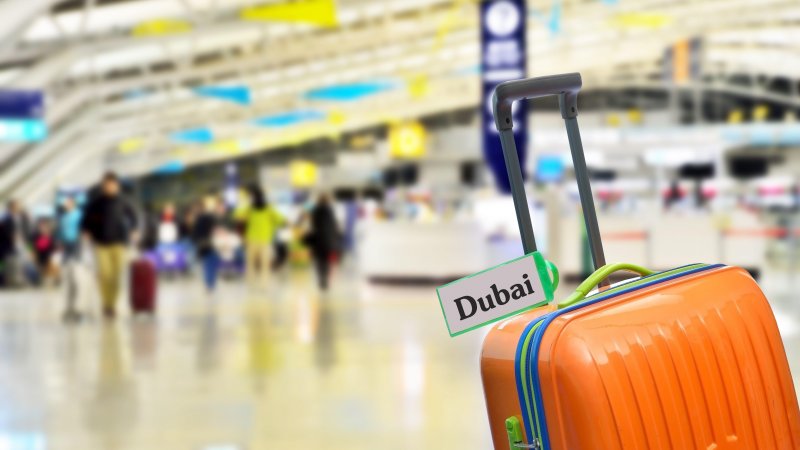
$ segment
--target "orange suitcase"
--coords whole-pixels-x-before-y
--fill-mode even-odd
[[[495,449],[534,448],[544,450],[701,449],[800,449],[800,412],[791,373],[774,316],[762,290],[744,269],[719,265],[694,264],[655,274],[633,264],[605,264],[578,131],[576,98],[582,82],[578,73],[506,82],[497,87],[494,99],[495,115],[509,171],[525,252],[536,250],[511,131],[510,108],[514,100],[557,94],[566,124],[596,271],[567,300],[528,311],[494,325],[484,341],[480,366]],[[621,269],[640,273],[640,278],[612,287],[607,286],[607,276]],[[602,284],[600,292],[587,295],[597,284]]]

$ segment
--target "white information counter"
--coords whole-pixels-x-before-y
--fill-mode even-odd
[[[359,239],[357,254],[358,263],[361,274],[369,279],[392,280],[430,280],[434,281],[451,280],[486,269],[489,256],[487,239],[477,223],[471,222],[416,223],[406,222],[386,222],[367,222],[360,226],[358,231]]]

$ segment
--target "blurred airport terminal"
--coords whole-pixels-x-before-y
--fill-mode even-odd
[[[488,97],[499,81],[580,71],[579,121],[607,258],[662,270],[694,262],[735,264],[751,271],[769,297],[781,330],[796,384],[800,383],[800,301],[793,295],[800,283],[800,1],[783,0],[0,0],[0,450],[98,449],[233,450],[284,449],[491,449],[478,361],[485,328],[451,339],[437,301],[435,287],[523,254]],[[514,114],[537,243],[563,276],[556,297],[564,297],[592,270],[566,134],[555,97],[521,103]]]

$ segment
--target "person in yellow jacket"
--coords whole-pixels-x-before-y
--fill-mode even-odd
[[[277,231],[285,224],[285,219],[277,210],[268,204],[266,197],[260,186],[254,184],[248,187],[249,199],[249,204],[237,208],[234,212],[234,218],[238,221],[243,222],[245,226],[244,236],[246,260],[246,278],[248,285],[252,287],[265,286],[268,280],[273,254],[273,245]]]

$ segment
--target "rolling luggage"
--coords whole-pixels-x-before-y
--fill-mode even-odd
[[[567,298],[499,322],[490,330],[482,346],[481,369],[494,449],[536,448],[541,450],[704,449],[800,449],[800,412],[789,366],[773,313],[761,289],[744,269],[722,265],[693,264],[658,273],[630,264],[605,264],[576,118],[580,74],[568,74],[507,82],[498,86],[494,98],[494,111],[509,174],[525,253],[536,251],[536,247],[511,128],[511,104],[518,99],[558,95],[561,114],[565,120],[595,271]],[[608,287],[607,277],[620,270],[635,272],[642,277]],[[599,284],[599,292],[589,293]]]
[[[130,289],[130,304],[131,310],[134,314],[143,313],[154,314],[156,309],[157,275],[155,265],[151,260],[145,257],[138,257],[131,264]]]

